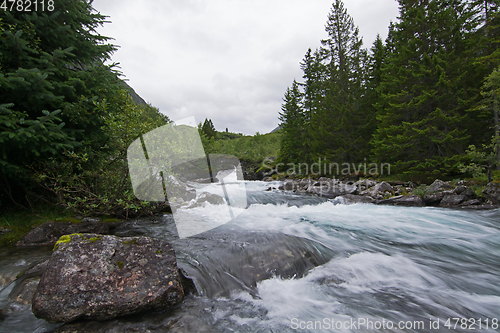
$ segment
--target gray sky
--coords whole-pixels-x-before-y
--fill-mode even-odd
[[[320,46],[320,40],[327,37],[324,27],[334,0],[137,0],[94,0],[94,8],[108,17],[111,22],[98,30],[101,34],[116,39],[112,42],[121,48],[113,55],[113,61],[120,63],[121,70],[134,90],[147,101],[174,120],[194,116],[198,122],[211,118],[217,130],[222,131],[228,126],[230,132],[240,132],[245,134],[266,133],[275,128],[279,122],[278,117],[284,93],[294,78],[301,82],[302,74],[299,65],[309,47],[314,49]],[[390,21],[395,21],[398,14],[397,0],[344,0],[345,6],[359,28],[366,48],[370,48],[378,32],[385,39]]]

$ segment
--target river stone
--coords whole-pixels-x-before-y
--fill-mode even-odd
[[[423,200],[420,196],[405,196],[401,195],[399,196],[398,196],[377,202],[377,204],[384,204],[400,206],[415,207],[420,207],[425,206],[425,204]]]
[[[394,194],[394,188],[388,183],[384,181],[383,181],[370,188],[369,189],[362,192],[361,195],[367,195],[373,198],[377,198],[379,196],[385,196],[386,193]]]
[[[486,186],[483,191],[483,194],[494,203],[500,203],[500,183],[496,182],[491,182],[486,185]]]
[[[81,223],[59,222],[47,222],[35,228],[21,238],[15,245],[19,247],[36,246],[53,246],[62,235],[76,233],[89,233],[106,234],[110,233],[110,228],[115,224],[92,221],[87,221],[87,223],[83,219]]]
[[[120,237],[94,234],[75,234],[62,237],[49,261],[47,270],[43,274],[33,299],[32,310],[36,317],[45,319],[50,322],[69,322],[79,319],[104,320],[157,308],[169,309],[182,301],[184,294],[173,248],[166,241],[145,237]]]
[[[330,183],[324,184],[320,182],[320,186],[312,186],[308,189],[308,193],[316,194],[317,195],[328,198],[334,198],[342,195],[351,194],[355,193],[357,191],[357,187],[355,185],[351,185],[342,183],[338,184],[334,184]]]
[[[0,236],[1,236],[8,233],[12,231],[11,229],[7,229],[2,227],[0,227]]]
[[[448,190],[453,188],[453,186],[446,182],[437,179],[427,188],[427,192],[430,193],[432,193],[440,191]]]
[[[341,198],[345,199],[347,203],[374,203],[375,201],[374,199],[368,196],[364,196],[351,194],[345,194],[347,195],[342,195]]]
[[[224,199],[220,196],[216,194],[205,192],[203,192],[197,199],[197,203],[200,204],[204,204],[202,203],[207,202],[213,205],[219,205],[224,204]]]
[[[466,198],[466,196],[462,194],[448,194],[444,196],[440,203],[440,206],[454,206],[458,205],[463,202]]]
[[[353,184],[358,188],[359,193],[370,188],[376,185],[377,185],[377,181],[369,179],[362,179]]]

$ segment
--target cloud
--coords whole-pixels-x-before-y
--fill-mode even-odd
[[[109,15],[112,22],[99,30],[104,35],[115,38],[115,43],[121,47],[113,57],[113,61],[120,62],[122,70],[132,87],[145,99],[173,119],[195,116],[198,122],[211,117],[216,128],[249,134],[269,132],[277,126],[283,94],[294,78],[300,81],[302,74],[298,65],[308,48],[315,49],[326,36],[324,27],[332,1],[318,0],[256,0],[252,1],[232,0],[170,0],[166,1],[94,0],[94,7],[104,15]],[[384,37],[390,20],[395,20],[397,13],[397,3],[393,0],[368,1],[364,0],[347,0],[345,5],[364,37],[366,47],[370,47],[378,31]]]

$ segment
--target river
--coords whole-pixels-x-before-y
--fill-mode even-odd
[[[166,215],[154,221],[147,219],[131,221],[117,235],[143,235],[167,239],[175,248],[179,264],[195,281],[199,294],[189,296],[175,311],[144,314],[112,321],[80,324],[80,332],[372,332],[469,332],[473,329],[479,332],[499,332],[500,306],[500,210],[472,211],[437,208],[414,208],[357,204],[349,205],[338,199],[328,200],[307,195],[296,195],[264,191],[273,183],[245,182],[250,206],[233,221],[205,233],[183,239],[177,238],[173,217]],[[31,313],[28,305],[12,304],[8,296],[16,283],[4,284],[0,294],[0,302],[5,310],[0,311],[0,332],[51,332],[65,328],[36,319]],[[0,274],[14,276],[39,260],[50,256],[50,251],[34,250],[2,250],[0,261]],[[203,218],[215,218],[207,210],[194,208],[190,214]]]

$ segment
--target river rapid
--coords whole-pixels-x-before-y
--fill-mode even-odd
[[[178,239],[172,215],[166,215],[155,220],[143,219],[129,222],[116,233],[122,236],[142,235],[166,239],[175,247],[179,265],[194,280],[199,295],[190,295],[175,311],[144,314],[105,322],[93,322],[62,326],[49,324],[32,316],[29,305],[13,303],[9,296],[17,283],[3,283],[0,292],[0,332],[66,332],[65,327],[78,332],[374,332],[469,332],[473,329],[479,332],[499,332],[500,308],[500,210],[472,211],[426,207],[422,208],[379,206],[371,204],[347,204],[339,199],[328,200],[308,195],[298,195],[264,191],[275,183],[246,182],[249,207],[232,221],[217,228],[189,238]],[[50,256],[50,250],[3,250],[0,254],[0,275],[14,276],[40,260]],[[216,219],[216,207],[191,208],[192,219]]]

